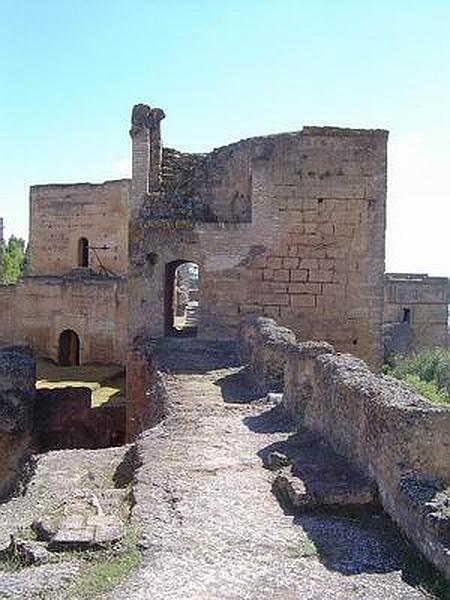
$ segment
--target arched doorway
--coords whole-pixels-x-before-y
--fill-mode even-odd
[[[83,237],[79,239],[78,246],[78,266],[86,268],[89,267],[89,241]]]
[[[80,343],[78,335],[72,330],[68,329],[63,331],[60,335],[59,340],[59,364],[62,366],[75,366],[80,364]]]
[[[197,264],[193,262],[184,260],[178,260],[167,264],[165,271],[165,334],[169,336],[193,336],[197,335],[197,328],[199,313],[199,268]]]

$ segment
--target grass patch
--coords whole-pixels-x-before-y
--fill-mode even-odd
[[[25,558],[23,554],[18,551],[15,547],[2,551],[0,554],[0,572],[16,572],[21,570],[28,566]]]
[[[432,402],[439,404],[450,404],[450,351],[442,348],[432,348],[430,349],[424,349],[410,356],[399,356],[395,357],[390,365],[385,365],[384,370],[385,374],[401,380],[413,386],[417,392]]]
[[[68,597],[89,600],[112,590],[131,575],[141,565],[141,555],[137,545],[138,535],[135,529],[129,527],[121,545],[99,553],[94,551],[82,552],[78,556],[86,562],[81,575],[74,584]]]

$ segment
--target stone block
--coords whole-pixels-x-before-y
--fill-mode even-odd
[[[308,278],[308,271],[305,269],[297,269],[295,270],[291,270],[290,273],[290,280],[293,282],[306,282]]]

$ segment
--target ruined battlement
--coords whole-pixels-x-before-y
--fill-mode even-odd
[[[53,194],[54,191],[59,191],[66,192],[71,190],[78,191],[90,191],[94,189],[113,187],[115,187],[119,184],[129,187],[131,179],[127,178],[120,178],[122,179],[107,180],[100,182],[85,182],[63,183],[55,183],[37,184],[30,186],[30,192],[36,193],[32,199],[37,200],[45,196],[45,192],[48,190],[49,194]]]
[[[407,536],[446,576],[450,576],[450,551],[448,533],[450,526],[449,496],[450,474],[450,407],[433,404],[414,391],[412,387],[396,380],[373,373],[363,361],[349,354],[338,354],[331,345],[321,342],[294,342],[291,335],[273,320],[252,317],[241,323],[241,354],[257,381],[263,380],[272,391],[275,373],[284,383],[283,407],[303,427],[317,435],[375,482],[383,508],[398,524]],[[282,361],[274,362],[273,356],[284,356]]]

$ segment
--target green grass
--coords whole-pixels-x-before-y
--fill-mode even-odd
[[[123,541],[119,548],[111,548],[100,553],[93,551],[86,553],[80,553],[79,558],[83,559],[86,564],[82,569],[82,574],[75,582],[69,593],[69,598],[89,600],[112,590],[131,575],[141,565],[141,556],[137,544],[137,533],[133,528],[129,528]]]
[[[424,349],[410,356],[405,357],[401,356],[395,357],[391,364],[385,366],[384,373],[399,379],[411,385],[422,395],[432,402],[440,404],[450,404],[450,351],[442,348],[432,348],[430,349]]]
[[[9,548],[1,553],[0,558],[0,574],[2,571],[11,572],[16,572],[21,570],[25,568],[27,564],[26,560],[22,553],[21,553],[14,548]]]

